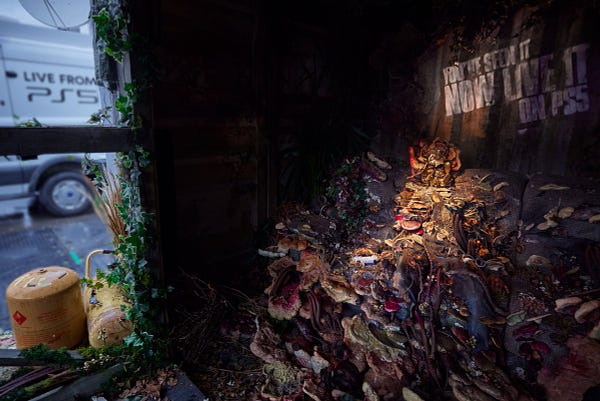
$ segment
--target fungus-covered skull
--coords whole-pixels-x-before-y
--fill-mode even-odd
[[[457,171],[461,168],[460,151],[452,144],[439,138],[435,138],[430,144],[424,141],[420,141],[418,146],[409,148],[410,163],[412,171],[412,175],[420,178],[423,184],[436,187],[445,187],[451,185],[453,178],[453,172]]]

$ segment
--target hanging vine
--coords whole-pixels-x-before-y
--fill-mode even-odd
[[[132,48],[127,29],[128,20],[121,1],[117,0],[110,0],[105,3],[105,7],[101,8],[96,14],[91,16],[96,26],[96,33],[99,38],[97,44],[100,50],[120,63],[123,61],[124,57]]]
[[[161,319],[162,303],[169,289],[159,289],[148,261],[152,239],[148,229],[152,222],[152,215],[143,209],[140,188],[141,170],[149,164],[149,153],[139,146],[133,151],[117,154],[116,163],[119,170],[117,177],[120,194],[120,203],[113,205],[125,228],[124,233],[119,234],[113,239],[117,263],[105,273],[99,272],[98,279],[104,279],[110,285],[117,285],[123,288],[132,303],[126,310],[126,317],[132,322],[133,331],[123,342],[135,356],[139,356],[148,362],[147,367],[151,367],[154,362],[160,362],[165,346],[164,342],[158,334],[160,330],[158,323]],[[117,62],[122,63],[126,56],[133,48],[127,29],[129,19],[125,2],[117,0],[98,0],[95,4],[95,13],[91,16],[96,26],[98,52],[103,52]],[[142,127],[141,117],[135,113],[134,107],[142,88],[149,87],[149,82],[138,83],[128,82],[123,85],[123,90],[115,99],[114,107],[119,113],[119,123],[135,131]],[[106,121],[109,109],[105,108],[91,118],[96,122]],[[97,168],[93,173],[100,186],[106,178]]]

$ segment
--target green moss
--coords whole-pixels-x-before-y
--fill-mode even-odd
[[[38,362],[38,361],[48,366],[67,367],[76,367],[82,364],[84,362],[75,360],[67,351],[66,346],[55,350],[51,349],[46,344],[39,344],[25,349],[20,352],[20,356],[27,359]]]

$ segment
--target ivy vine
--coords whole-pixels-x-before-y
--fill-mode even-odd
[[[119,285],[128,296],[132,305],[128,307],[123,306],[126,316],[132,323],[133,331],[124,341],[124,345],[135,360],[140,358],[144,361],[138,366],[150,368],[161,361],[166,348],[159,324],[161,320],[162,303],[170,289],[160,289],[148,260],[151,250],[152,237],[148,229],[151,225],[153,216],[142,208],[141,184],[140,179],[142,170],[150,163],[148,152],[138,146],[135,151],[117,153],[116,163],[119,169],[117,176],[121,194],[121,202],[116,207],[125,227],[125,234],[121,234],[114,240],[117,263],[105,272],[98,272],[98,280],[104,280],[110,285]],[[91,16],[96,25],[99,49],[119,63],[123,62],[125,55],[134,49],[127,30],[129,20],[124,2],[117,0],[107,0],[102,3],[103,7]],[[123,85],[123,92],[116,97],[114,108],[120,113],[119,124],[136,130],[142,127],[141,117],[135,113],[135,105],[143,88],[148,87],[149,83],[128,82]],[[91,122],[100,123],[108,119],[110,108],[104,108],[91,117]],[[102,173],[97,170],[92,172],[98,182],[103,180]]]
[[[102,51],[120,63],[123,61],[124,57],[132,48],[127,29],[128,20],[121,1],[117,0],[112,0],[107,2],[107,6],[102,8],[96,14],[91,16],[96,26],[96,33],[99,38],[98,46]]]
[[[141,90],[141,86],[134,83],[124,83],[124,93],[119,94],[119,95],[115,101],[115,108],[119,113],[119,117],[118,124],[133,129],[138,129],[142,127],[142,122],[141,118],[134,110],[134,105],[137,101]],[[112,110],[112,106],[106,106],[92,114],[88,120],[88,123],[97,125],[110,124],[110,111]]]
[[[120,118],[119,123],[123,124],[131,128],[136,129],[141,128],[142,121],[139,115],[134,112],[134,104],[137,102],[141,88],[137,85],[133,83],[125,83],[124,86],[125,94],[121,94],[116,100],[115,107],[120,114]]]
[[[120,235],[116,242],[115,252],[119,261],[106,273],[100,273],[99,278],[106,280],[109,285],[119,285],[125,292],[133,304],[126,310],[126,316],[133,324],[133,333],[124,339],[125,344],[137,348],[146,357],[155,357],[163,345],[156,341],[155,335],[159,330],[157,322],[160,321],[160,302],[165,296],[168,290],[160,290],[155,284],[155,279],[148,262],[150,235],[147,231],[152,219],[152,215],[143,210],[140,190],[140,182],[141,170],[149,164],[149,153],[138,146],[136,151],[117,154],[117,163],[122,172],[119,176],[121,191],[121,204],[116,206],[125,225],[126,235]]]

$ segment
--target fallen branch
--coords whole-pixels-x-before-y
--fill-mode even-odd
[[[45,378],[50,374],[57,373],[65,370],[64,368],[46,367],[42,367],[34,370],[9,382],[4,385],[0,387],[0,397],[4,396],[13,390],[19,388],[35,383]]]

